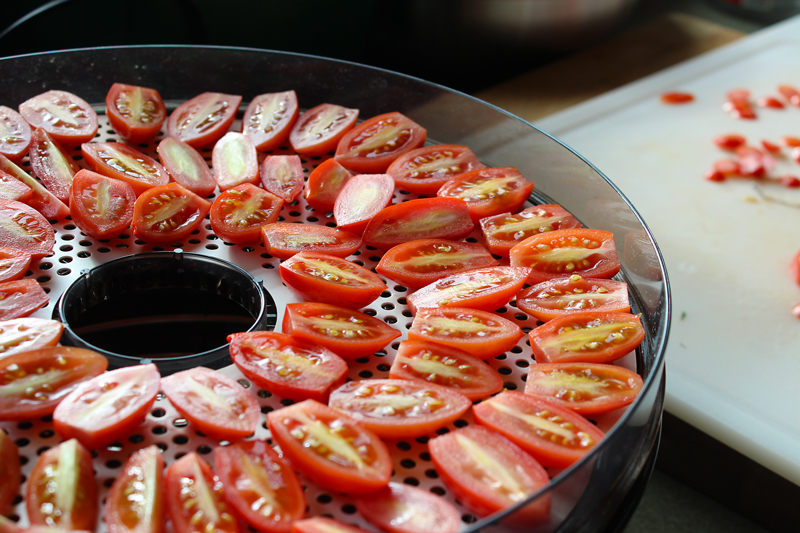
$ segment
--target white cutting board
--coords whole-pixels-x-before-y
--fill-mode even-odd
[[[563,141],[602,171],[627,196],[649,226],[666,260],[673,299],[673,317],[666,358],[667,380],[666,410],[800,486],[800,320],[792,315],[791,308],[800,301],[800,289],[789,275],[788,264],[800,247],[800,189],[789,189],[773,184],[760,185],[763,193],[798,206],[792,207],[761,199],[752,180],[729,180],[723,183],[708,182],[702,177],[713,161],[727,156],[711,142],[716,135],[736,132],[755,144],[766,138],[776,143],[784,135],[800,136],[800,107],[787,106],[784,110],[758,109],[759,118],[754,121],[737,120],[721,109],[727,90],[748,88],[754,96],[777,95],[777,85],[787,83],[800,89],[800,16],[795,18],[536,122],[536,126]],[[697,98],[694,103],[679,106],[662,104],[660,94],[674,90],[688,91]],[[788,171],[800,177],[800,164],[790,160],[788,148],[773,175]]]

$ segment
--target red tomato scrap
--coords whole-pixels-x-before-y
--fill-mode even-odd
[[[794,87],[790,85],[786,84],[782,84],[778,86],[778,90],[781,95],[793,105],[800,107],[800,91]]]
[[[151,140],[159,133],[167,115],[165,105],[158,91],[154,89],[144,87],[114,83],[108,93],[105,100],[107,117],[112,128],[124,139],[133,144],[145,143]]]
[[[32,258],[31,254],[14,248],[6,247],[0,247],[0,282],[19,280],[24,277],[31,262]]]
[[[0,106],[0,154],[12,161],[19,162],[26,154],[31,141],[32,131],[30,126],[26,120],[16,111],[6,106]]]
[[[262,94],[254,98],[249,104],[242,119],[242,133],[251,138],[255,147],[258,151],[268,151],[279,147],[287,138],[298,117],[299,109],[298,101],[295,91]]]
[[[9,436],[4,431],[0,431],[0,478],[3,482],[0,486],[0,517],[11,510],[14,501],[19,493],[21,485],[21,470],[19,449]]]
[[[794,175],[786,174],[778,177],[778,180],[781,185],[788,188],[795,188],[800,187],[800,178]]]
[[[693,94],[687,92],[675,91],[671,91],[662,94],[660,98],[663,103],[675,105],[676,104],[684,104],[688,103],[693,102],[695,98]]]
[[[785,107],[784,103],[774,97],[770,96],[759,97],[756,101],[756,104],[760,107],[764,108],[781,109]]]
[[[750,91],[743,89],[735,89],[728,92],[726,96],[726,100],[723,105],[723,109],[731,114],[734,118],[741,119],[754,119],[757,117],[750,100]]]
[[[762,147],[768,152],[774,154],[778,154],[781,150],[781,146],[768,140],[764,139],[761,142]]]
[[[737,134],[726,134],[724,135],[719,135],[713,139],[714,144],[720,148],[733,151],[737,148],[746,144],[746,139],[743,135]]]
[[[19,353],[57,345],[63,332],[63,324],[58,320],[29,317],[24,317],[0,322],[0,359]]]
[[[8,200],[12,200],[26,203],[33,193],[32,188],[15,177],[0,170],[0,198]]]
[[[368,531],[353,525],[330,518],[322,516],[314,516],[305,519],[296,521],[292,526],[292,533],[369,533]]]
[[[135,451],[122,467],[121,473],[114,481],[107,496],[104,508],[104,520],[110,533],[161,533],[165,532],[166,512],[166,502],[164,470],[165,462],[160,450],[155,444]]]
[[[358,498],[355,503],[359,514],[378,529],[387,533],[457,533],[462,525],[460,513],[455,507],[443,498],[424,489],[403,483],[391,482],[388,486],[373,494]]]
[[[39,283],[34,279],[21,279],[19,280],[0,282],[0,320],[10,320],[27,316],[44,306],[49,302],[49,296],[44,291]]]

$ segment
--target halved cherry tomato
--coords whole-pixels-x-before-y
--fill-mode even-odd
[[[383,173],[395,159],[408,152],[423,145],[427,136],[427,131],[421,126],[398,112],[392,112],[373,117],[364,121],[344,135],[337,146],[335,158],[344,166],[355,173]]]
[[[781,140],[785,146],[792,148],[800,147],[800,137],[792,136],[783,136]]]
[[[530,237],[513,247],[509,253],[510,265],[521,267],[531,267],[528,282],[533,284],[566,275],[578,274],[587,278],[610,278],[618,272],[620,267],[613,234],[606,231],[582,228],[576,228],[552,231]]]
[[[4,514],[9,511],[20,490],[22,476],[21,471],[19,450],[17,446],[5,432],[0,429],[0,477],[3,481],[0,485],[0,515]]]
[[[528,199],[533,188],[533,183],[526,178],[514,167],[494,167],[474,170],[460,175],[445,183],[437,193],[438,197],[457,198],[465,201],[474,222],[477,223],[483,218],[507,212],[517,212]]]
[[[757,105],[760,107],[776,109],[783,109],[785,106],[783,102],[772,96],[765,96],[759,97],[756,101]]]
[[[310,174],[304,189],[304,195],[307,203],[316,210],[324,213],[332,212],[336,199],[344,186],[352,176],[349,171],[334,159],[328,159],[315,168]]]
[[[218,476],[225,490],[225,499],[250,526],[261,532],[270,533],[290,533],[293,522],[304,517],[306,509],[306,501],[301,483],[290,464],[264,441],[243,441],[224,447],[214,448],[214,462]]]
[[[168,184],[170,180],[169,175],[164,167],[152,158],[124,144],[113,142],[98,143],[85,143],[80,147],[84,158],[94,171],[106,176],[127,182],[132,186],[137,196],[151,188]]]
[[[63,202],[68,202],[69,194],[73,178],[80,168],[66,153],[64,149],[43,129],[37,129],[33,134],[29,152],[30,162],[34,172],[50,192]]]
[[[33,189],[15,177],[0,170],[0,198],[10,200],[18,201],[24,203],[33,195]]]
[[[0,514],[0,533],[33,533],[33,527],[31,527],[24,529],[18,525],[10,519]]]
[[[212,166],[216,182],[222,192],[247,182],[253,184],[258,183],[259,173],[259,167],[256,149],[251,138],[241,133],[235,132],[227,132],[215,144],[212,153]]]
[[[193,425],[208,436],[221,440],[236,440],[244,438],[254,433],[259,422],[260,408],[256,399],[237,381],[217,371],[202,367],[196,367],[161,378],[161,387],[163,392],[175,408]]]
[[[297,521],[292,526],[292,533],[369,533],[367,530],[333,519],[322,516],[315,516]]]
[[[250,137],[257,150],[262,151],[272,150],[279,147],[287,138],[291,129],[296,122],[299,110],[298,100],[295,91],[262,94],[256,97],[249,103],[242,120],[242,133]]]
[[[642,342],[645,333],[638,316],[621,312],[607,313],[587,311],[563,316],[552,320],[532,330],[529,335],[534,356],[538,363],[577,362],[608,363],[620,358],[635,349]]]
[[[61,401],[53,413],[54,428],[65,439],[74,438],[90,449],[98,449],[111,443],[125,438],[139,426],[150,410],[158,394],[160,374],[155,364],[143,364],[109,371],[81,384]]]
[[[55,242],[55,236],[53,228],[45,218],[37,211],[26,204],[19,202],[0,199],[0,220],[4,220],[0,227],[0,246],[17,249],[30,254],[33,259],[39,259],[51,253]]]
[[[740,134],[726,134],[717,136],[712,140],[717,147],[727,150],[734,150],[737,148],[746,144],[746,138]]]
[[[773,170],[775,166],[775,161],[772,156],[755,147],[749,146],[742,146],[736,149],[736,154],[738,158],[739,168],[739,174],[746,177],[760,178],[763,177]]]
[[[63,324],[57,320],[29,317],[24,317],[0,322],[0,359],[16,354],[58,344],[63,331]]]
[[[81,383],[87,381],[104,372],[108,365],[108,360],[93,351],[79,348],[63,347],[47,347],[10,355],[0,359],[0,420],[28,420],[52,414],[59,402]]]
[[[31,262],[32,258],[31,254],[14,248],[6,247],[0,247],[0,282],[19,280],[24,277]]]
[[[778,182],[783,186],[789,188],[795,188],[800,187],[800,179],[796,176],[790,174],[786,174],[778,177]]]
[[[70,213],[72,219],[81,231],[90,237],[97,239],[109,239],[117,236],[128,228],[133,218],[136,195],[133,189],[129,183],[102,175],[82,168],[74,177],[70,197]]]
[[[28,479],[26,494],[26,506],[28,518],[31,525],[38,525],[65,530],[95,531],[99,508],[97,481],[94,472],[91,454],[76,440],[72,439],[54,446],[41,454]]]
[[[261,228],[278,220],[284,203],[282,199],[275,195],[250,183],[244,183],[223,192],[215,198],[210,210],[210,223],[215,233],[226,242],[241,244],[260,241],[261,237]]]
[[[360,265],[336,256],[313,252],[300,252],[280,264],[280,276],[284,283],[305,301],[328,303],[356,309],[364,307],[376,300],[387,287],[378,275]]]
[[[782,96],[788,100],[792,104],[796,106],[800,106],[800,91],[794,87],[790,85],[786,84],[782,84],[778,86],[778,90]]]
[[[298,155],[268,155],[261,164],[261,182],[265,189],[278,196],[288,203],[293,201],[301,194],[304,184],[304,175],[301,161]]]
[[[424,489],[403,483],[390,482],[387,487],[371,495],[358,498],[355,503],[358,511],[367,521],[382,531],[389,533],[457,533],[462,525],[460,513],[455,507],[443,498]]]
[[[168,184],[151,188],[140,195],[135,202],[132,229],[135,236],[149,243],[159,243],[168,244],[178,242],[189,235],[201,224],[211,208],[211,203],[176,183],[172,182]]]
[[[550,480],[546,471],[536,460],[504,436],[483,427],[472,425],[444,434],[429,441],[430,454],[439,476],[457,499],[478,516],[483,517],[524,501],[548,485]],[[529,527],[534,524],[545,522],[549,519],[551,499],[546,493],[515,513]]]
[[[530,272],[529,268],[513,266],[495,266],[468,270],[443,278],[409,295],[407,299],[408,307],[412,314],[423,308],[452,306],[473,308],[488,311],[492,311],[499,308],[508,303],[524,284]]]
[[[168,134],[196,148],[207,146],[213,144],[227,132],[234,120],[242,99],[241,96],[210,92],[205,92],[181,104],[170,115],[167,122],[167,128]]]
[[[524,392],[529,395],[540,397],[585,416],[603,414],[632,403],[643,386],[643,380],[638,374],[620,366],[604,364],[580,363],[538,363],[529,367]]]
[[[262,238],[264,246],[267,252],[281,259],[287,259],[300,251],[313,251],[343,257],[347,257],[360,248],[361,240],[358,235],[338,229],[326,226],[280,222],[276,222],[262,227]]]
[[[154,89],[118,83],[114,83],[110,89],[105,100],[107,117],[112,128],[124,139],[135,144],[148,142],[158,134],[166,118],[166,107],[158,91]]]
[[[797,285],[800,286],[800,251],[798,251],[793,257],[790,263],[790,272],[792,277]]]
[[[31,128],[27,121],[17,111],[5,106],[0,106],[0,153],[12,161],[18,162],[26,155],[31,140],[32,132]]]
[[[332,351],[319,345],[278,332],[255,331],[238,333],[228,336],[231,356],[234,363],[244,375],[260,387],[281,397],[297,401],[312,399],[327,403],[330,392],[344,383],[348,369],[347,363]]]
[[[293,149],[300,154],[309,155],[321,155],[336,149],[339,142],[344,135],[353,128],[358,118],[359,110],[346,108],[338,105],[324,103],[308,110],[302,114],[292,129],[289,139]]]
[[[282,327],[284,333],[324,346],[345,359],[353,359],[369,356],[382,349],[392,340],[401,336],[401,332],[389,326],[381,320],[355,310],[335,305],[320,303],[293,303],[286,306]]]
[[[756,114],[750,101],[750,91],[743,89],[736,89],[728,92],[726,101],[723,105],[723,109],[729,112],[734,117],[740,119],[756,119]]]
[[[395,180],[397,186],[412,193],[428,196],[434,196],[444,183],[459,175],[473,170],[485,168],[474,153],[467,146],[459,145],[429,145],[412,150],[397,158],[389,167],[387,171]]]
[[[452,240],[459,240],[471,234],[475,227],[466,204],[463,200],[452,198],[421,198],[388,206],[372,217],[364,231],[362,239],[364,243],[385,250],[412,240],[436,238]]]
[[[166,463],[158,446],[153,445],[134,452],[122,467],[121,473],[115,480],[107,496],[104,507],[104,520],[110,533],[164,533],[166,520],[164,467]]]
[[[332,392],[328,401],[329,406],[346,413],[379,436],[386,439],[414,438],[431,433],[453,422],[465,413],[472,405],[470,400],[464,395],[452,388],[447,388],[415,380],[393,379],[366,379],[347,383]]]
[[[495,254],[508,257],[511,248],[525,239],[534,235],[560,229],[579,228],[583,225],[561,206],[556,204],[545,204],[527,208],[515,214],[505,213],[480,219],[480,225],[490,251]]]
[[[394,191],[394,179],[387,174],[359,174],[348,180],[336,198],[333,210],[334,219],[340,229],[361,235],[371,219],[383,209],[391,204]]]
[[[8,320],[25,317],[44,306],[49,302],[49,297],[35,279],[22,279],[13,281],[0,282],[0,320]]]
[[[213,193],[217,186],[214,176],[206,162],[197,150],[188,144],[172,137],[166,137],[158,144],[157,151],[163,165],[172,179],[184,187],[204,198]]]
[[[98,121],[96,112],[87,102],[73,94],[65,91],[51,90],[34,97],[20,104],[19,109],[20,113],[31,126],[36,129],[42,128],[50,134],[54,140],[66,147],[73,147],[89,141],[95,136],[98,128]]]
[[[373,492],[387,485],[392,474],[392,461],[386,446],[379,437],[346,414],[313,400],[302,402],[267,413],[267,423],[273,437],[290,463],[305,476],[325,489],[344,494],[363,494]]]
[[[390,370],[390,378],[416,380],[438,385],[456,390],[471,400],[480,400],[498,392],[503,389],[503,381],[499,374],[482,360],[467,352],[450,346],[425,340],[410,340],[401,342]]]
[[[575,274],[549,280],[524,289],[517,296],[516,301],[518,308],[541,321],[547,321],[567,314],[586,311],[611,312],[629,312],[630,306],[626,283],[607,279],[584,278],[579,275]]]
[[[31,188],[32,194],[25,203],[40,213],[48,220],[57,220],[62,219],[69,215],[69,208],[49,191],[38,181],[25,172],[0,153],[0,171],[4,172],[12,176]]]

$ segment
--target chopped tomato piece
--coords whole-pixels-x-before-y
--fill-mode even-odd
[[[159,133],[167,115],[165,105],[158,91],[154,89],[118,83],[114,83],[108,93],[105,100],[107,117],[112,128],[124,139],[133,144],[145,143],[151,140]]]
[[[350,172],[333,158],[325,161],[315,168],[310,174],[308,180],[305,184],[304,195],[307,203],[317,211],[324,213],[332,212],[337,197],[347,182],[352,176]]]
[[[424,489],[403,483],[390,482],[387,487],[371,495],[358,498],[355,503],[359,514],[378,529],[387,533],[457,533],[462,525],[460,513],[454,506],[441,497]]]
[[[441,186],[451,179],[457,176],[473,170],[485,168],[474,153],[467,146],[459,145],[430,145],[415,149],[397,158],[389,167],[387,171],[394,179],[397,186],[412,193],[428,196],[435,196]]]
[[[14,248],[6,247],[0,247],[0,282],[19,280],[25,276],[32,259],[31,254]]]
[[[256,149],[260,151],[268,151],[279,147],[287,138],[298,117],[299,109],[298,101],[295,91],[286,91],[282,92],[262,94],[254,98],[249,104],[242,119],[242,133],[251,138]]]
[[[781,146],[768,140],[764,139],[761,142],[762,147],[769,153],[776,154],[781,151]]]
[[[70,212],[72,220],[87,236],[97,239],[110,239],[119,235],[129,227],[133,219],[136,196],[132,186],[126,182],[83,169],[78,172],[74,178],[70,196]]]
[[[790,85],[786,84],[780,84],[778,88],[779,93],[788,101],[793,105],[800,106],[800,91],[794,87]]]
[[[39,259],[51,253],[55,243],[55,235],[53,227],[40,213],[33,208],[20,202],[0,199],[0,220],[5,221],[0,226],[0,246],[12,248],[31,254],[33,259]]]
[[[157,151],[164,167],[173,180],[201,197],[205,198],[212,194],[218,185],[207,163],[197,150],[188,144],[172,137],[166,137],[158,144]]]
[[[724,135],[719,135],[713,139],[714,144],[720,148],[733,151],[737,148],[746,144],[746,139],[743,135],[737,134],[726,134]]]
[[[27,153],[31,141],[32,133],[31,127],[28,123],[17,111],[5,106],[0,106],[0,154],[15,162],[22,160]]]
[[[254,184],[258,182],[259,174],[259,167],[256,149],[251,138],[241,133],[235,132],[228,132],[217,141],[212,151],[212,166],[216,182],[222,192],[229,189],[245,183]]]
[[[524,289],[516,296],[516,302],[519,309],[544,322],[567,314],[586,311],[611,312],[629,312],[630,306],[626,283],[607,279],[584,278],[579,275],[575,275],[555,278]]]
[[[348,180],[338,195],[334,203],[333,214],[339,229],[361,235],[372,218],[392,202],[394,190],[394,179],[387,174],[359,174]]]
[[[44,291],[39,283],[34,279],[22,279],[20,280],[0,282],[0,320],[9,320],[28,316],[45,305],[49,302],[49,296]]]
[[[32,195],[24,202],[37,211],[48,220],[57,220],[62,219],[69,215],[69,208],[49,191],[37,180],[32,177],[0,153],[0,171],[1,171],[17,179],[32,189]]]
[[[292,533],[369,533],[367,530],[333,519],[322,516],[315,516],[297,521],[292,525]]]
[[[18,201],[24,203],[32,196],[33,192],[32,188],[15,177],[0,170],[0,198],[8,200]]]
[[[766,96],[760,97],[756,100],[757,106],[765,108],[782,109],[786,106],[781,101],[774,97],[770,96]]]
[[[210,210],[210,223],[215,233],[226,242],[241,244],[255,242],[261,240],[261,231],[263,227],[278,220],[284,203],[282,199],[275,195],[250,183],[244,183],[223,192],[215,198]]]
[[[685,92],[677,91],[671,91],[662,94],[660,98],[663,103],[668,104],[684,104],[688,103],[693,102],[695,98],[693,94]]]
[[[398,112],[392,112],[373,117],[363,122],[346,133],[338,143],[335,157],[343,166],[356,173],[383,173],[395,159],[408,152],[423,145],[427,136],[427,131],[421,126]]]
[[[20,491],[22,475],[21,470],[19,449],[9,436],[4,431],[0,430],[0,479],[4,480],[0,486],[0,516],[11,510],[13,503]]]
[[[164,471],[165,461],[158,446],[153,445],[134,452],[122,467],[121,473],[115,480],[106,499],[104,510],[104,520],[110,533],[162,533],[166,530],[165,485]]]
[[[298,155],[270,155],[265,158],[261,166],[261,182],[265,189],[270,192],[281,198],[287,203],[291,203],[301,194],[304,184],[304,175],[301,161]]]
[[[735,89],[727,93],[727,99],[723,106],[723,109],[729,112],[733,117],[740,119],[756,119],[756,114],[750,101],[750,93],[748,90],[740,89]]]
[[[0,359],[16,354],[58,344],[63,331],[63,324],[56,320],[30,317],[25,317],[0,322]]]
[[[437,196],[442,197],[457,198],[466,201],[473,222],[477,223],[483,218],[500,214],[506,212],[517,212],[528,199],[533,188],[533,183],[526,178],[514,167],[495,167],[474,170],[460,175],[445,183],[437,192]]]
[[[792,148],[796,147],[800,147],[800,137],[788,136],[783,136],[782,138],[782,142],[788,147]]]
[[[313,251],[343,257],[347,257],[360,248],[361,240],[358,235],[338,229],[326,226],[280,222],[276,222],[262,227],[262,237],[264,246],[267,252],[281,259],[287,259],[300,251]]]
[[[181,104],[170,115],[167,122],[168,134],[196,148],[207,146],[213,144],[227,132],[234,120],[242,99],[241,96],[210,92],[205,92]]]
[[[552,204],[546,204],[527,208],[515,214],[505,213],[480,219],[480,225],[490,251],[495,254],[507,257],[511,248],[525,239],[534,235],[560,229],[580,228],[582,226],[580,222],[560,205]]]
[[[72,93],[58,90],[51,90],[33,97],[19,105],[19,112],[34,129],[43,129],[49,133],[57,143],[67,147],[73,147],[89,141],[95,136],[98,128],[97,114],[87,102]]]
[[[158,244],[170,244],[179,242],[193,232],[203,222],[211,207],[211,203],[173,181],[168,184],[149,189],[139,196],[135,202],[132,229],[135,236],[149,243]]]
[[[781,185],[788,188],[795,188],[800,187],[800,178],[793,175],[786,174],[778,177],[778,180]]]
[[[66,153],[64,149],[43,129],[37,129],[33,134],[29,153],[31,165],[35,174],[50,192],[63,202],[68,202],[70,190],[73,178],[80,168]]]
[[[355,126],[359,113],[359,109],[351,109],[336,105],[324,103],[308,110],[301,115],[290,134],[289,139],[293,149],[297,152],[304,155],[321,155],[335,150],[342,137]]]
[[[113,142],[98,143],[84,143],[81,147],[81,151],[85,159],[95,172],[126,182],[132,186],[137,196],[151,188],[168,184],[170,179],[166,169],[159,163],[152,158],[124,144]]]

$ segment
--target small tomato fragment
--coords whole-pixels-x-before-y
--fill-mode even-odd
[[[733,151],[737,148],[746,144],[746,139],[743,135],[737,134],[726,134],[724,135],[719,135],[713,139],[714,144],[720,148]]]
[[[580,222],[560,205],[554,204],[545,204],[527,208],[515,214],[504,213],[480,219],[481,229],[491,252],[495,254],[507,257],[512,247],[527,238],[537,234],[561,229],[578,228],[582,226]]]
[[[695,97],[691,93],[678,91],[672,91],[664,93],[659,97],[661,101],[666,104],[685,104],[694,101]]]

